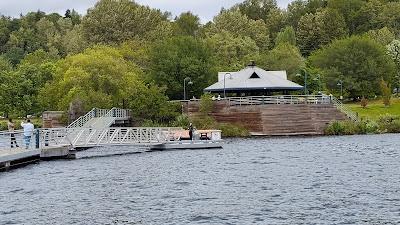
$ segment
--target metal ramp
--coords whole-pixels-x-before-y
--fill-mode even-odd
[[[120,145],[145,145],[160,144],[175,140],[180,138],[176,136],[182,128],[170,127],[163,128],[159,127],[121,127],[119,128],[106,128],[102,129],[86,128],[66,128],[44,129],[40,129],[40,141],[41,145],[50,146],[58,146],[69,145],[75,148],[86,148],[99,146]]]
[[[117,108],[113,108],[109,110],[107,109],[103,109],[93,108],[93,109],[84,115],[80,117],[72,123],[66,127],[69,128],[89,128],[102,129],[107,128],[114,124],[115,122],[120,121],[125,121],[130,119],[131,115],[130,110]]]

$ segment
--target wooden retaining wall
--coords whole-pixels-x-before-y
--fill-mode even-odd
[[[336,120],[346,120],[347,118],[345,114],[341,112],[334,106],[330,104],[281,104],[233,106],[229,106],[227,102],[223,101],[215,101],[212,112],[209,115],[216,119],[216,121],[223,123],[232,123],[241,125],[248,129],[252,135],[283,136],[292,135],[322,135],[329,122]],[[198,115],[199,105],[198,101],[184,102],[183,109],[190,117],[194,117]]]

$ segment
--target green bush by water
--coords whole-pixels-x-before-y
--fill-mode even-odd
[[[325,134],[330,135],[343,135],[366,134],[389,133],[400,133],[400,116],[387,114],[379,117],[377,121],[371,120],[363,120],[358,122],[350,121],[337,121],[331,122],[325,130]]]
[[[220,125],[219,123],[218,129],[221,130],[223,138],[224,137],[246,137],[250,136],[250,135],[249,131],[245,128],[241,126],[234,124],[221,123]]]

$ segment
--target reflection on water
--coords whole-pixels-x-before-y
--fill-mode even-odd
[[[400,224],[400,135],[376,135],[370,136],[299,138],[249,139],[230,139],[222,150],[171,151],[94,157],[88,152],[85,158],[69,161],[49,161],[0,174],[0,224],[263,224]],[[139,150],[125,147],[119,147],[115,149],[98,149],[92,150],[97,156],[101,152],[112,155],[114,151],[124,152],[134,152]]]

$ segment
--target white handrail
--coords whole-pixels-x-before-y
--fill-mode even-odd
[[[228,106],[247,105],[254,105],[277,104],[330,104],[329,96],[323,95],[282,95],[280,96],[258,96],[236,97],[231,97],[223,99],[228,101]]]
[[[359,119],[357,113],[353,112],[351,109],[346,106],[340,101],[334,97],[331,97],[332,103],[336,108],[345,114],[350,119],[356,122],[360,120]]]
[[[162,128],[160,127],[123,127],[119,128],[107,128],[103,129],[81,128],[66,128],[44,129],[40,129],[40,140],[41,146],[68,145],[75,147],[90,147],[108,145],[138,145],[159,144],[171,141],[175,134],[181,132],[183,128],[171,127]]]

